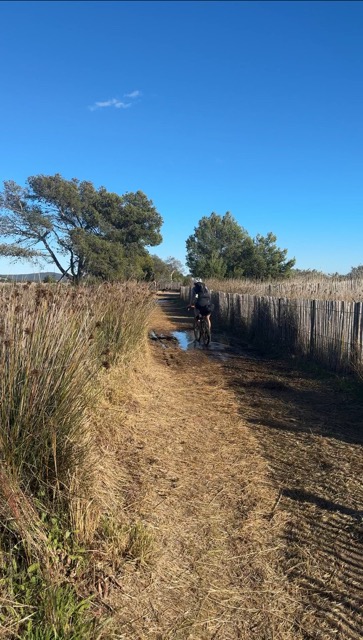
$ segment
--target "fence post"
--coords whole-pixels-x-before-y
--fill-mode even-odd
[[[352,340],[351,363],[355,369],[362,367],[362,333],[363,329],[362,322],[362,306],[363,306],[361,302],[356,302],[354,305],[353,328],[352,335]]]
[[[312,300],[311,299],[310,310],[311,319],[310,324],[310,355],[313,355],[314,351],[315,343],[315,333],[316,311],[316,299]]]

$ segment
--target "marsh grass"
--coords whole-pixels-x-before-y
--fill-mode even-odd
[[[264,296],[311,299],[332,300],[358,301],[363,300],[363,278],[353,278],[328,276],[324,277],[320,276],[316,276],[312,275],[296,276],[279,280],[267,280],[263,281],[245,278],[246,279],[207,279],[206,283],[211,290],[232,293],[247,294],[257,296]]]
[[[21,484],[36,493],[45,486],[50,493],[49,498],[53,501],[61,492],[62,488],[68,484],[69,476],[82,461],[84,453],[82,445],[87,432],[83,417],[92,392],[91,382],[97,370],[97,361],[85,337],[87,333],[87,317],[74,316],[66,320],[64,306],[43,303],[32,309],[16,311],[11,299],[3,328],[4,336],[0,348],[0,365],[2,370],[0,415],[1,425],[1,449],[8,466],[21,480]]]
[[[108,292],[106,296],[102,295],[97,298],[97,314],[100,319],[96,324],[97,342],[99,351],[104,363],[116,364],[121,361],[125,363],[131,360],[143,348],[147,321],[155,303],[153,295],[146,286],[136,286],[132,283],[127,283],[116,288],[112,286],[105,286],[102,292]]]
[[[48,637],[38,635],[36,621],[41,618],[55,628],[53,619],[62,620],[68,607],[74,628],[84,623],[86,607],[78,606],[79,599],[73,585],[68,586],[70,568],[80,564],[75,549],[92,540],[103,514],[111,514],[117,502],[117,468],[110,445],[106,456],[91,418],[92,408],[105,384],[100,384],[102,376],[107,376],[109,367],[121,361],[127,366],[142,348],[147,319],[154,302],[147,288],[132,283],[84,288],[36,285],[4,286],[0,289],[0,470],[0,608],[7,613],[0,620],[0,635],[5,628],[7,637],[21,633],[27,638]],[[27,597],[36,582],[38,590],[31,609]],[[86,622],[80,638],[90,637]],[[30,575],[28,569],[36,565],[36,572]],[[17,568],[15,574],[9,570],[15,562]],[[74,637],[66,634],[49,637]]]

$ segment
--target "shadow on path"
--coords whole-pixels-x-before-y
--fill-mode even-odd
[[[269,467],[271,480],[280,491],[277,509],[287,513],[285,536],[287,551],[284,571],[298,587],[304,606],[300,627],[306,628],[306,640],[361,640],[363,636],[363,545],[363,486],[361,480],[363,476],[362,444],[363,440],[363,402],[338,385],[338,379],[328,375],[318,376],[304,370],[291,360],[247,359],[248,347],[233,338],[229,341],[230,355],[222,365],[226,383],[232,388],[240,406],[240,413],[243,420],[253,431]],[[191,330],[193,317],[177,294],[160,295],[160,303],[168,318],[179,332]],[[213,340],[223,339],[220,334],[212,334]]]

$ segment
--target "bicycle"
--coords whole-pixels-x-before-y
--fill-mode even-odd
[[[211,340],[211,333],[208,322],[206,316],[199,315],[194,318],[193,328],[195,339],[196,341],[202,343],[204,346],[208,346]],[[192,305],[188,309],[195,307]]]

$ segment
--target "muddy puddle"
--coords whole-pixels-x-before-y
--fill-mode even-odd
[[[163,334],[155,335],[149,335],[152,340],[158,340],[163,348],[168,348],[171,342],[175,345],[185,351],[198,350],[202,350],[206,352],[215,359],[226,361],[238,357],[242,357],[247,359],[262,360],[258,353],[251,345],[243,344],[236,339],[224,333],[212,333],[212,342],[206,347],[195,340],[194,333],[190,328],[171,332],[169,335]],[[185,309],[183,314],[180,306],[176,305],[171,296],[180,297],[176,294],[170,294],[170,292],[162,292],[157,302],[162,306],[171,320],[175,320],[178,324],[182,321],[187,320],[185,316]],[[192,326],[193,318],[190,312],[188,326]]]
[[[183,331],[174,331],[170,333],[175,339],[182,350],[195,350],[197,349],[207,351],[213,358],[224,361],[237,357],[243,357],[253,359],[260,359],[254,351],[246,345],[246,347],[241,347],[240,345],[234,344],[232,339],[227,336],[221,335],[215,336],[207,347],[206,347],[195,340],[194,332],[189,330],[185,330]]]

